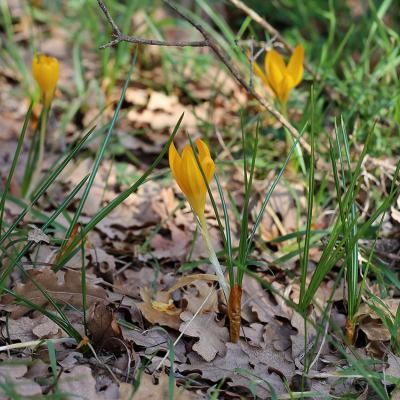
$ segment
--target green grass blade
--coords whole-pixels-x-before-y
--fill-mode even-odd
[[[300,134],[299,138],[296,139],[291,147],[289,152],[278,174],[274,180],[263,201],[260,211],[257,215],[254,223],[253,228],[248,238],[247,244],[247,248],[246,252],[248,254],[256,233],[261,222],[266,208],[268,204],[273,192],[278,184],[295,150],[297,144],[304,133],[307,125],[306,124]]]
[[[3,223],[5,205],[5,201],[11,184],[12,178],[14,174],[17,164],[22,148],[28,125],[32,111],[33,103],[31,102],[28,109],[27,113],[26,113],[22,129],[18,140],[17,145],[12,162],[7,178],[0,202],[0,235],[1,235]]]
[[[259,134],[259,130],[260,124],[258,119],[256,129],[256,134],[254,144],[252,151],[252,157],[250,169],[250,173],[247,185],[245,185],[245,197],[243,210],[242,215],[241,233],[240,237],[239,250],[239,267],[237,275],[237,283],[241,286],[246,266],[246,262],[248,255],[247,251],[251,247],[247,247],[248,227],[249,212],[249,208],[250,198],[254,174],[255,166],[258,144]],[[244,174],[247,174],[244,169]],[[242,140],[244,141],[244,135]]]
[[[228,260],[227,264],[229,273],[230,285],[232,287],[234,283],[233,262],[233,256],[232,245],[230,225],[229,216],[226,203],[221,184],[217,175],[215,175],[215,179],[217,186],[222,206],[224,214],[225,231],[227,256]]]
[[[42,227],[42,232],[46,233],[47,228],[52,225],[54,221],[69,205],[83,186],[88,178],[87,176],[81,180],[81,181],[65,199],[63,202],[53,213]],[[11,259],[9,264],[5,270],[3,270],[0,276],[0,295],[4,288],[6,281],[16,265],[17,265],[22,258],[31,248],[35,244],[30,240],[19,253],[17,257],[13,259]]]
[[[69,239],[73,229],[76,224],[77,223],[90,192],[91,188],[93,184],[106,150],[111,138],[111,136],[118,118],[120,109],[125,98],[125,94],[129,84],[132,74],[134,68],[136,64],[137,52],[135,53],[128,75],[121,93],[120,98],[110,125],[108,131],[98,152],[96,156],[92,170],[90,174],[89,179],[86,186],[76,210],[76,211],[66,235],[66,242]]]
[[[140,178],[130,187],[120,194],[96,214],[85,226],[82,230],[82,237],[84,237],[103,219],[113,210],[140,187],[146,180],[164,157],[178,130],[185,114],[182,114],[179,119],[169,139],[156,159]],[[67,261],[76,253],[72,252],[66,251],[62,258],[60,259],[58,264],[53,268],[57,271],[64,266]],[[72,242],[70,248],[73,249],[78,245],[80,238],[75,238]]]
[[[14,222],[4,234],[0,238],[0,246],[1,246],[27,214],[53,182],[62,171],[65,167],[74,157],[82,147],[95,128],[92,128],[78,143],[75,147],[53,171],[46,178],[42,183],[37,191],[33,196],[32,200],[29,205],[25,208]]]
[[[314,117],[314,109],[315,101],[313,87],[311,90],[311,112],[310,137],[311,145],[310,164],[307,199],[307,212],[306,231],[303,255],[302,256],[300,270],[301,268],[299,304],[301,303],[306,289],[306,283],[309,261],[309,253],[310,245],[313,214],[315,183],[314,177],[315,173],[315,136],[314,132],[315,128]]]

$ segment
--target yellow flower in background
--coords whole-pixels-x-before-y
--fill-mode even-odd
[[[32,63],[32,73],[34,78],[37,82],[41,90],[44,102],[45,107],[49,107],[53,98],[59,76],[59,64],[56,58],[41,54],[34,56]]]
[[[265,66],[265,74],[256,63],[253,64],[255,73],[261,78],[266,85],[270,86],[281,103],[286,105],[290,91],[300,83],[303,77],[304,49],[302,45],[298,45],[294,50],[287,66],[285,64],[282,55],[275,50],[271,50],[266,54],[264,62]]]
[[[200,170],[196,161],[195,155],[190,145],[185,145],[181,157],[172,142],[169,148],[169,163],[174,177],[181,190],[186,196],[194,211],[201,220],[204,216],[204,211],[206,199],[207,188]],[[208,183],[210,183],[215,171],[215,164],[211,157],[210,152],[207,146],[201,139],[195,141],[198,151],[198,159]]]

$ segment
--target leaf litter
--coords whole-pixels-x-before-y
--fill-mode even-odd
[[[206,389],[221,384],[220,395],[229,398],[232,393],[248,398],[253,395],[263,398],[287,393],[287,387],[296,387],[296,378],[304,366],[304,342],[318,347],[321,360],[311,370],[311,388],[340,395],[342,388],[336,375],[344,361],[336,350],[321,339],[316,343],[315,326],[323,322],[318,307],[310,311],[307,339],[303,338],[304,321],[283,299],[298,300],[298,283],[281,271],[296,270],[299,257],[294,257],[283,265],[274,265],[273,260],[285,254],[285,243],[270,243],[277,237],[294,232],[300,224],[296,211],[297,203],[305,210],[305,191],[301,184],[278,185],[261,224],[261,238],[269,247],[256,247],[255,252],[269,269],[255,268],[258,277],[271,284],[272,290],[266,290],[257,279],[246,276],[244,281],[242,317],[244,322],[239,343],[229,343],[226,315],[226,304],[214,286],[215,278],[195,272],[211,271],[202,239],[194,239],[196,229],[189,206],[181,203],[176,187],[161,180],[149,181],[97,225],[87,238],[89,243],[84,262],[88,270],[86,301],[87,333],[83,324],[81,279],[82,256],[80,252],[67,264],[69,268],[56,273],[49,267],[40,264],[53,264],[57,247],[52,245],[52,238],[63,238],[60,232],[45,234],[32,213],[22,222],[27,231],[26,239],[35,242],[37,248],[23,259],[27,276],[12,275],[11,289],[37,305],[52,309],[30,277],[59,303],[73,325],[83,335],[88,334],[101,363],[89,353],[81,353],[68,344],[56,344],[58,372],[57,389],[70,399],[77,393],[88,399],[130,399],[134,380],[140,375],[141,384],[133,399],[167,399],[170,385],[167,374],[162,371],[150,375],[174,342],[174,365],[169,357],[164,364],[175,371],[174,399],[205,398]],[[198,80],[193,79],[191,69],[187,68],[183,77],[192,96],[200,100],[191,104],[180,90],[169,93],[158,88],[140,87],[141,78],[152,77],[156,86],[162,86],[166,79],[163,70],[158,67],[151,71],[142,70],[126,94],[125,115],[119,123],[113,144],[146,159],[159,152],[181,113],[185,111],[183,126],[189,133],[197,134],[206,121],[222,128],[239,128],[238,110],[249,100],[226,72],[210,65],[210,72]],[[48,359],[38,348],[29,348],[1,354],[0,382],[12,385],[20,396],[34,395],[41,396],[54,389]],[[47,317],[14,302],[10,294],[2,297],[0,325],[2,341],[6,344],[64,337],[65,333]],[[26,100],[15,100],[13,82],[21,80],[14,70],[1,68],[0,73],[0,98],[2,105],[0,163],[2,179],[6,176],[27,105]],[[101,208],[133,182],[125,176],[139,176],[144,165],[104,161],[97,176],[80,220],[83,225]],[[40,203],[46,215],[90,171],[99,142],[93,141],[85,149],[85,155],[70,165]],[[364,302],[359,309],[359,337],[368,343],[371,352],[389,343],[390,333],[377,314]],[[53,39],[43,40],[42,49],[59,57],[63,63],[62,88],[69,87],[74,73],[69,37],[63,29],[52,29]],[[67,144],[76,140],[80,125],[86,125],[100,110],[100,104],[89,98],[79,118],[72,119],[63,131],[58,117],[50,121],[55,138],[64,136]],[[334,292],[331,318],[338,322],[343,318],[343,287]],[[385,374],[399,377],[399,356],[380,352],[386,363]],[[222,249],[221,239],[211,207],[207,205],[206,214],[212,227],[211,233],[216,249]],[[243,180],[234,168],[229,173],[233,178],[221,183],[233,193],[243,187]],[[320,305],[327,301],[333,289],[331,282],[324,282],[317,296]],[[7,199],[5,216],[8,221],[19,214],[21,208]],[[16,196],[23,171],[19,165],[10,190]],[[100,67],[93,61],[84,71],[87,78],[94,78]],[[391,209],[390,228],[399,219],[398,204]],[[398,299],[384,300],[392,314],[396,314]],[[113,104],[118,98],[117,88],[103,96]],[[256,198],[254,210],[259,209],[265,190],[263,186]],[[71,94],[63,89],[56,94],[64,101],[71,101]],[[106,109],[96,122],[108,121],[112,111]],[[11,4],[14,17],[20,18],[23,8]],[[50,168],[57,157],[50,153],[44,168]],[[237,242],[238,225],[233,223],[233,243]],[[67,220],[61,215],[57,221],[67,228]],[[56,117],[61,115],[61,105],[55,105]],[[82,54],[89,53],[87,44],[83,44]],[[28,149],[24,149],[21,161],[26,159]],[[193,266],[190,262],[204,260]],[[113,379],[109,367],[118,379]]]

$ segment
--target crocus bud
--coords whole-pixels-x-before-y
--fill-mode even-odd
[[[187,198],[197,216],[200,218],[204,216],[204,212],[206,199],[207,187],[196,160],[194,152],[190,145],[186,145],[183,150],[182,156],[179,155],[173,143],[170,144],[169,151],[169,163],[174,177],[180,188]],[[207,146],[202,140],[199,139],[195,141],[198,151],[198,159],[208,183],[210,183],[215,171],[215,164],[211,157],[210,152]]]
[[[56,87],[59,76],[59,64],[56,58],[41,54],[35,55],[32,61],[32,73],[34,78],[37,82],[40,88],[42,94],[45,107],[49,107],[52,101]]]
[[[302,45],[298,45],[294,50],[287,66],[285,64],[282,55],[275,50],[271,50],[266,54],[264,62],[265,66],[265,74],[255,62],[254,66],[254,72],[262,79],[264,83],[269,85],[281,103],[286,105],[290,91],[300,83],[303,77],[304,49]]]

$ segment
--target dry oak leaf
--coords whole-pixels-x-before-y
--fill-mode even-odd
[[[279,316],[285,318],[290,318],[291,314],[291,310],[286,305],[280,298],[265,290],[257,279],[253,277],[245,275],[243,281],[242,315],[244,319],[248,320],[248,322],[254,322],[271,323],[276,321],[276,317]],[[275,290],[280,292],[283,294],[285,288],[281,285],[275,282],[271,282]],[[257,320],[255,322],[253,312],[257,316]]]
[[[226,353],[226,347],[225,343],[229,341],[229,333],[227,328],[219,325],[215,319],[216,315],[214,313],[207,315],[197,315],[192,321],[193,314],[187,311],[181,313],[180,318],[184,321],[179,329],[181,332],[185,331],[185,335],[197,338],[200,340],[193,345],[193,350],[197,352],[203,359],[209,362],[215,358],[217,354],[223,357]]]
[[[12,387],[18,395],[24,398],[27,396],[35,396],[42,395],[42,391],[40,386],[32,380],[24,377],[28,370],[27,364],[30,360],[26,360],[26,364],[21,363],[25,360],[18,359],[20,360],[16,361],[4,359],[0,359],[1,364],[0,367],[0,400],[7,399],[10,397],[2,397],[6,395],[3,391],[3,387],[8,388]]]
[[[196,281],[215,281],[216,279],[215,275],[211,274],[192,274],[194,275],[183,276],[172,286],[166,291],[160,291],[156,293],[155,298],[151,296],[150,290],[146,287],[140,289],[140,293],[143,303],[138,304],[138,307],[146,319],[151,323],[170,327],[174,329],[178,330],[181,322],[179,316],[183,310],[174,306],[171,294],[175,291]]]
[[[390,341],[391,335],[389,331],[382,322],[380,317],[373,308],[370,307],[367,303],[363,303],[359,308],[355,316],[355,317],[359,322],[359,327],[366,335],[370,341]],[[382,310],[382,312],[392,319],[396,316],[397,310],[400,305],[400,299],[381,299],[385,306],[377,302],[373,302],[376,307]]]
[[[100,347],[112,352],[116,352],[120,350],[122,345],[122,334],[121,329],[117,322],[114,314],[111,308],[102,303],[95,303],[89,308],[88,315],[87,326],[92,336],[92,340],[96,347]]]
[[[167,308],[165,311],[160,311],[160,307],[154,308],[153,304],[155,300],[159,303],[169,304],[170,296],[168,292],[157,292],[157,299],[152,298],[149,287],[145,287],[140,289],[140,293],[143,303],[138,304],[138,307],[147,321],[148,321],[152,324],[156,324],[169,327],[173,329],[178,330],[180,325],[180,321],[179,314],[183,311],[180,309],[175,307],[175,306]]]
[[[388,354],[387,364],[389,365],[387,369],[385,370],[385,374],[388,375],[395,377],[400,377],[400,357],[399,357],[392,353]]]
[[[1,337],[7,338],[11,341],[20,340],[18,341],[25,342],[37,339],[33,332],[34,328],[42,318],[41,317],[34,319],[27,317],[23,317],[16,319],[9,319],[6,325],[6,317],[2,317],[0,320],[2,323],[0,331]]]
[[[226,343],[227,352],[224,357],[218,356],[210,362],[204,360],[199,356],[194,353],[189,353],[190,364],[184,364],[177,366],[178,370],[183,372],[192,371],[200,371],[202,378],[215,382],[225,379],[230,379],[229,386],[248,388],[251,384],[260,398],[266,398],[269,392],[269,388],[268,384],[272,385],[277,394],[284,393],[285,389],[282,380],[274,371],[279,371],[280,376],[285,376],[289,381],[293,375],[294,371],[293,363],[286,361],[283,354],[276,351],[271,347],[261,350],[256,350],[251,346],[242,341],[238,343]],[[247,376],[241,371],[247,371]]]
[[[156,257],[157,259],[161,259],[165,258],[171,260],[180,260],[187,255],[187,249],[191,241],[191,236],[185,231],[180,229],[173,224],[169,224],[171,238],[167,238],[160,234],[155,235],[151,240],[150,244],[152,248],[152,257]]]
[[[133,387],[131,384],[123,383],[120,384],[119,400],[159,400],[170,399],[169,377],[163,371],[160,376],[158,385],[154,385],[151,375],[143,373],[140,379],[140,384],[138,389],[133,395]],[[174,386],[174,392],[172,396],[173,400],[191,400],[201,398],[186,390],[179,389]]]
[[[78,271],[70,270],[60,271],[56,273],[49,268],[33,269],[27,271],[30,277],[57,302],[68,304],[78,307],[82,307],[81,273]],[[12,290],[35,304],[42,306],[47,306],[48,302],[44,295],[32,281],[33,280],[29,280],[25,283],[17,284]],[[86,302],[89,307],[96,301],[105,301],[107,298],[107,293],[103,288],[92,283],[87,278],[86,289]],[[31,309],[20,305],[16,305],[11,313],[11,318],[19,318],[31,310]],[[11,295],[4,295],[2,301],[7,304],[13,303],[16,299]]]
[[[90,367],[83,365],[79,365],[72,368],[70,372],[62,372],[59,379],[58,386],[58,390],[63,393],[63,399],[68,400],[78,399],[89,400],[103,399],[104,398],[101,394],[96,392],[96,382],[92,374]]]
[[[202,280],[196,280],[190,285],[194,288],[188,288],[187,292],[183,295],[183,299],[187,301],[186,311],[190,311],[194,315],[201,306],[202,306],[200,313],[203,314],[207,314],[215,312],[218,312],[218,294],[216,290],[212,290],[208,283]],[[210,292],[211,289],[212,291],[210,296],[203,306],[203,304]],[[214,278],[217,279],[215,275],[210,275]]]

